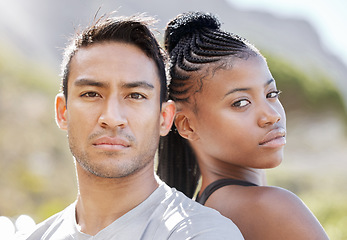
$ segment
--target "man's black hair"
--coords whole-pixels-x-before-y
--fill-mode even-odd
[[[76,34],[71,43],[65,50],[64,54],[64,58],[61,69],[62,69],[62,90],[66,100],[68,95],[68,81],[70,69],[70,64],[73,57],[78,51],[81,48],[87,47],[97,43],[108,42],[121,42],[134,45],[140,48],[148,57],[152,59],[157,67],[161,87],[160,98],[161,103],[167,100],[167,80],[165,70],[165,55],[153,34],[150,30],[148,26],[154,22],[155,22],[153,18],[145,17],[143,14],[130,17],[102,17],[93,24],[85,29],[81,32]]]

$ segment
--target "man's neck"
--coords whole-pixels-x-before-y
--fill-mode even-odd
[[[78,179],[79,191],[76,206],[76,221],[80,227],[82,232],[90,235],[94,235],[109,225],[117,219],[137,206],[145,200],[158,186],[158,184],[154,176],[153,166],[150,165],[135,174],[122,178],[102,178],[88,173],[77,164],[76,165]]]

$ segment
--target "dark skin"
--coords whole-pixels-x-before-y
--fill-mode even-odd
[[[202,179],[201,193],[210,184],[216,180],[228,178],[243,180],[257,184],[256,188],[233,185],[220,188],[211,195],[205,205],[217,210],[223,215],[231,219],[239,228],[245,239],[255,240],[260,239],[291,239],[295,240],[320,239],[328,239],[324,230],[316,218],[298,197],[285,189],[274,187],[264,186],[264,170],[278,166],[283,160],[283,149],[286,142],[286,119],[284,110],[278,98],[279,91],[263,57],[258,55],[249,57],[247,60],[230,58],[225,61],[232,61],[233,68],[220,69],[204,78],[201,90],[192,96],[190,103],[178,103],[175,124],[181,136],[188,139],[197,157]]]

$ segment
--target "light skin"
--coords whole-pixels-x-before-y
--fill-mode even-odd
[[[246,239],[328,239],[323,229],[315,217],[297,196],[281,188],[262,186],[264,181],[263,169],[273,168],[279,165],[283,158],[283,149],[285,144],[286,126],[285,112],[278,98],[279,92],[264,58],[258,55],[246,59],[228,58],[233,66],[220,69],[210,74],[204,78],[201,90],[193,95],[188,103],[177,103],[178,112],[175,120],[175,124],[181,136],[188,139],[197,157],[198,162],[202,177],[201,193],[210,184],[219,179],[231,178],[256,183],[260,187],[248,187],[232,185],[221,188],[216,191],[210,196],[205,205],[214,208],[233,221],[239,228]]]
[[[173,102],[165,102],[160,105],[160,82],[156,66],[153,60],[147,57],[140,48],[130,44],[115,42],[103,42],[79,49],[71,62],[70,72],[68,80],[68,92],[67,101],[61,93],[56,96],[56,120],[60,128],[67,131],[71,151],[75,159],[79,190],[77,200],[76,209],[77,223],[80,227],[81,231],[90,235],[94,235],[145,200],[158,186],[154,173],[154,158],[160,137],[167,134],[171,126],[175,112],[175,106]]]

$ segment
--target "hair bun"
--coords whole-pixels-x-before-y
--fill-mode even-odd
[[[169,22],[166,28],[164,37],[165,41],[165,47],[169,53],[176,46],[180,39],[193,32],[198,31],[205,28],[214,29],[219,29],[221,24],[217,18],[213,15],[209,13],[199,12],[188,12],[179,15],[174,19]]]

